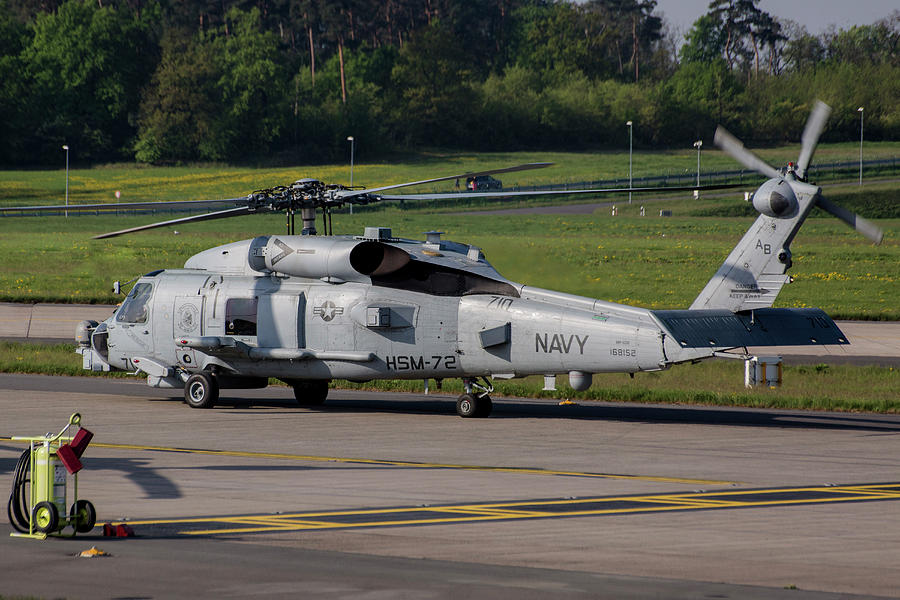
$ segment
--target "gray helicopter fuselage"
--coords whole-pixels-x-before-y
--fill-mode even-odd
[[[188,259],[183,269],[156,271],[140,278],[115,314],[87,335],[77,335],[86,369],[144,371],[150,386],[181,388],[196,374],[213,374],[219,387],[264,387],[273,376],[297,386],[334,379],[350,380],[460,378],[472,385],[473,379],[568,374],[569,385],[578,391],[590,387],[593,373],[656,371],[677,363],[713,357],[726,349],[767,345],[844,344],[848,342],[830,318],[818,309],[775,309],[764,306],[743,312],[717,307],[686,310],[650,310],[522,285],[505,280],[486,260],[478,248],[440,239],[434,231],[425,242],[392,238],[385,228],[367,228],[367,236],[265,236],[213,248]],[[752,236],[739,244],[752,250],[759,245]],[[729,275],[717,274],[712,281],[727,286]]]
[[[508,282],[493,269],[478,249],[447,241],[368,240],[346,237],[271,236],[213,248],[188,260],[185,269],[159,271],[140,278],[120,309],[105,323],[106,363],[115,369],[147,371],[151,385],[180,386],[176,373],[211,370],[240,377],[295,380],[339,378],[353,380],[492,376],[506,378],[536,374],[656,371],[667,366],[665,334],[650,311]]]

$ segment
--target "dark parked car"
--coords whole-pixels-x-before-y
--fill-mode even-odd
[[[468,178],[466,182],[466,189],[472,191],[481,191],[502,190],[502,182],[490,176],[477,176]]]

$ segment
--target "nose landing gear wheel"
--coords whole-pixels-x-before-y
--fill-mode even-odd
[[[196,373],[187,380],[184,391],[185,397],[185,401],[191,408],[209,408],[213,407],[219,396],[219,388],[214,376],[208,373]]]
[[[462,394],[457,401],[456,409],[459,416],[465,418],[484,418],[488,417],[492,410],[492,401],[488,395],[478,396],[471,394]]]

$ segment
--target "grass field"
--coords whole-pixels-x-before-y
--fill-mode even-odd
[[[508,381],[494,381],[496,397],[507,396],[623,402],[689,404],[770,408],[875,412],[886,413],[900,413],[900,370],[887,367],[861,367],[824,365],[784,367],[784,384],[781,388],[746,390],[743,385],[743,364],[739,361],[708,361],[693,365],[680,365],[663,372],[639,373],[633,380],[626,374],[602,374],[594,376],[594,384],[586,392],[575,392],[566,386],[566,377],[560,377],[556,392],[542,392],[543,379],[535,377]],[[81,357],[74,353],[71,345],[52,345],[0,342],[0,372],[85,376],[97,375],[81,369]],[[421,392],[423,388],[422,380],[406,381],[389,380],[358,384],[338,380],[332,385],[342,388]],[[446,380],[443,387],[444,392],[455,394],[462,393],[461,381]],[[118,372],[117,377],[131,377]],[[284,397],[291,397],[287,389]]]
[[[697,202],[680,200],[667,204],[677,216],[664,219],[638,216],[639,205],[624,205],[615,219],[604,209],[589,215],[531,215],[494,217],[475,214],[439,213],[390,207],[381,211],[336,216],[339,233],[361,233],[365,225],[392,226],[395,235],[420,239],[422,232],[437,228],[447,233],[444,237],[480,246],[497,269],[512,281],[650,308],[686,308],[751,223],[753,217],[695,217],[678,215],[740,202],[727,198]],[[0,249],[5,259],[0,264],[0,301],[112,303],[121,300],[111,293],[112,279],[127,280],[154,269],[180,267],[190,255],[218,244],[284,230],[281,216],[262,216],[194,224],[182,228],[177,237],[167,228],[109,240],[90,240],[92,234],[157,220],[160,215],[132,217],[54,217],[1,219]],[[810,218],[793,244],[795,284],[786,287],[778,299],[778,306],[819,306],[836,318],[900,320],[900,307],[896,302],[900,269],[900,219],[878,221],[886,231],[885,241],[877,248],[833,218]]]
[[[754,219],[752,207],[738,199],[741,190],[694,200],[687,194],[675,194],[663,204],[676,216],[663,219],[654,216],[662,204],[649,203],[646,217],[640,217],[641,196],[628,206],[623,196],[601,198],[618,204],[619,215],[613,219],[606,208],[585,216],[460,214],[462,210],[530,205],[533,201],[448,203],[426,207],[382,205],[335,216],[337,233],[361,233],[366,225],[392,226],[395,235],[420,239],[424,230],[441,229],[446,238],[479,245],[500,272],[512,281],[651,308],[686,308]],[[190,255],[219,244],[284,230],[283,216],[258,216],[185,225],[177,236],[168,228],[107,240],[90,240],[93,234],[185,215],[163,213],[134,216],[106,216],[0,218],[0,301],[113,303],[120,300],[111,293],[111,280],[127,280],[154,269],[180,267]],[[867,216],[894,216],[878,222],[886,231],[884,243],[876,248],[832,217],[810,218],[793,244],[795,282],[780,294],[778,306],[819,306],[836,318],[900,319],[900,308],[896,301],[900,276],[900,217],[896,183],[826,186],[828,198]],[[303,175],[341,179],[347,170],[344,166],[307,167],[305,172],[290,169],[162,168],[111,167],[72,172],[83,199],[94,201],[128,185],[163,199],[223,196]],[[559,167],[508,175],[533,183],[547,182],[558,171],[576,178],[607,175],[627,164],[627,153],[598,155],[517,153],[506,155],[427,155],[415,161],[391,167],[388,181],[416,179],[432,175],[439,164],[459,170],[548,159],[561,163]],[[0,202],[44,199],[56,181],[57,172],[0,172]],[[696,157],[692,150],[640,154],[640,162],[655,161],[654,173]],[[819,148],[818,159],[848,158],[854,145],[839,144]],[[362,165],[355,168],[355,182],[386,171],[385,165]],[[732,168],[731,159],[710,151],[703,164]],[[866,152],[889,154],[900,148],[898,144],[875,144]],[[765,150],[762,154],[773,161],[790,148]]]

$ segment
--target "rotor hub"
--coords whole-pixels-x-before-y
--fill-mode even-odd
[[[773,218],[790,218],[796,215],[799,208],[798,199],[791,183],[785,179],[770,179],[761,186],[753,196],[753,206],[760,213]]]

